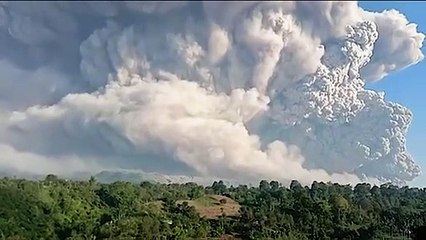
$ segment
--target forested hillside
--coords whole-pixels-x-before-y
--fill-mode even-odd
[[[258,187],[239,186],[235,187],[227,187],[221,182],[215,182],[208,188],[191,183],[183,184],[158,184],[147,182],[136,184],[125,182],[117,182],[110,184],[100,184],[93,178],[88,181],[67,181],[50,174],[44,181],[33,181],[3,178],[0,182],[0,239],[177,239],[304,239],[308,240],[343,239],[409,239],[410,229],[426,224],[426,189],[404,187],[400,188],[391,185],[371,186],[367,183],[354,186],[315,182],[309,187],[304,187],[294,180],[289,188],[281,186],[278,182],[261,181]]]

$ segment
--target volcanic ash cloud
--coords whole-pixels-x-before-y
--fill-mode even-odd
[[[366,82],[379,80],[392,72],[417,63],[423,59],[421,51],[424,36],[401,14],[394,10],[381,13],[366,12],[354,2],[253,2],[247,3],[225,2],[179,2],[175,3],[153,2],[45,3],[41,6],[28,3],[5,2],[0,4],[0,48],[4,53],[0,62],[1,79],[0,86],[0,146],[7,154],[0,162],[0,168],[36,172],[55,171],[60,173],[86,170],[97,171],[106,168],[136,168],[168,174],[182,174],[250,181],[262,179],[297,180],[307,183],[316,180],[352,183],[359,181],[404,183],[420,175],[420,169],[406,150],[406,136],[412,117],[411,111],[399,104],[386,101],[383,93],[365,89]],[[21,49],[15,53],[8,50],[7,45]],[[63,27],[70,28],[65,34]]]

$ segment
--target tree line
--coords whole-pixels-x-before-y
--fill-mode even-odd
[[[288,188],[275,181],[261,181],[256,188],[244,185],[234,186],[226,186],[221,180],[206,187],[193,183],[179,184],[165,184],[146,182],[138,184],[127,182],[117,182],[109,184],[98,183],[94,177],[87,181],[70,181],[58,178],[54,175],[49,175],[44,180],[38,181],[5,178],[0,180],[0,239],[76,239],[202,239],[251,239],[311,240],[344,239],[409,239],[413,228],[426,225],[426,188],[399,187],[388,184],[377,186],[361,183],[354,186],[320,182],[313,182],[311,186],[303,186],[295,180]],[[210,195],[221,195],[235,200],[240,206],[239,214],[235,216],[227,216],[225,212],[217,218],[202,217],[188,201]]]

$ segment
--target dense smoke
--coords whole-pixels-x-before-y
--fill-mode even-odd
[[[403,15],[394,10],[378,13],[366,12],[355,2],[65,2],[0,2],[0,152],[0,168],[6,170],[67,173],[121,168],[204,177],[215,177],[245,181],[264,179],[296,179],[306,183],[316,180],[352,183],[359,181],[391,181],[398,183],[410,181],[421,173],[406,148],[406,136],[412,117],[411,111],[401,105],[386,101],[383,93],[367,90],[364,85],[423,60],[421,49],[424,37]]]

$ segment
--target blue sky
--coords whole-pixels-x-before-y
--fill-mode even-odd
[[[422,168],[424,174],[413,181],[410,185],[422,187],[426,187],[426,91],[426,59],[416,65],[410,67],[401,71],[394,73],[380,81],[366,86],[369,88],[385,92],[386,99],[395,102],[399,103],[409,108],[414,113],[414,118],[408,134],[407,147],[409,151],[414,157],[416,161]],[[405,15],[410,22],[415,22],[418,26],[418,31],[426,33],[426,2],[389,2],[385,1],[379,2],[366,1],[358,3],[363,9],[381,12],[386,9],[394,9],[398,10]],[[425,55],[426,48],[424,45],[422,49]]]

